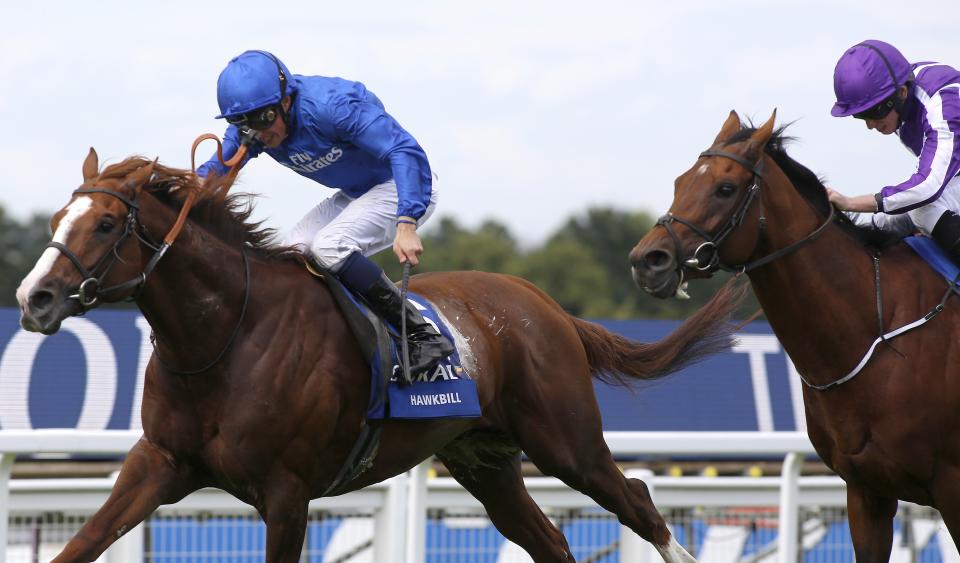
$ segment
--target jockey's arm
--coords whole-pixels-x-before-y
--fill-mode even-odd
[[[948,119],[931,119],[930,115],[950,115],[960,113],[960,102],[955,97],[944,100],[939,95],[931,97],[925,104],[927,111],[923,124],[924,137],[916,172],[909,178],[900,184],[884,187],[878,195],[881,202],[880,211],[893,214],[903,213],[927,204],[939,197],[945,187],[960,171],[960,151],[954,150],[956,145],[960,140],[955,131],[960,125]]]
[[[415,139],[405,130],[381,106],[368,102],[352,99],[341,102],[335,109],[334,118],[337,135],[382,160],[389,162],[398,189],[398,201],[397,218],[406,217],[416,220],[423,216],[429,204],[432,191],[432,179],[430,167],[425,153]]]
[[[878,209],[878,203],[875,195],[871,194],[856,196],[846,196],[828,187],[827,190],[829,201],[842,211],[865,212],[876,212]]]

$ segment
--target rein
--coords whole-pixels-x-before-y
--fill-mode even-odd
[[[721,269],[741,274],[772,262],[795,251],[816,239],[832,223],[837,209],[831,204],[828,217],[822,224],[804,238],[763,257],[738,266],[727,266],[720,263],[718,249],[723,240],[740,224],[759,191],[759,182],[762,178],[762,161],[755,166],[739,155],[723,151],[709,150],[701,153],[700,157],[711,156],[725,157],[739,163],[753,173],[753,180],[745,197],[726,223],[714,237],[693,223],[676,217],[669,213],[658,220],[657,225],[663,226],[673,239],[678,258],[677,269],[682,283],[685,267],[711,272]],[[872,343],[860,361],[850,372],[831,382],[820,385],[812,383],[797,372],[802,382],[811,389],[825,391],[843,384],[855,378],[865,367],[879,344],[884,343],[894,349],[889,340],[921,326],[935,317],[944,309],[947,299],[954,293],[960,294],[960,276],[951,282],[939,303],[921,318],[884,334],[882,318],[882,298],[881,293],[879,256],[874,256],[877,315],[880,334]],[[686,226],[706,241],[697,248],[691,257],[682,260],[683,254],[679,238],[670,226],[674,221]],[[766,222],[761,210],[758,232],[758,241]],[[701,252],[705,249],[711,252],[705,265],[701,260]]]
[[[246,314],[250,292],[250,271],[249,260],[244,248],[241,246],[241,255],[244,266],[244,293],[239,318],[229,338],[219,354],[201,368],[185,370],[176,369],[162,359],[156,345],[156,337],[152,331],[150,340],[158,363],[168,371],[177,375],[196,375],[207,371],[219,363],[233,345]],[[221,141],[216,135],[208,133],[198,136],[192,144],[191,153],[191,172],[196,172],[195,156],[197,148],[202,141],[212,139],[217,143],[217,156],[219,161],[230,168],[228,176],[232,180],[237,175],[247,151],[246,146],[242,145],[231,159],[225,162],[223,158]],[[186,213],[193,204],[196,192],[191,190],[188,194],[183,207],[168,237],[173,241],[179,233],[186,219]]]
[[[196,191],[189,191],[174,224],[161,243],[156,243],[145,229],[142,234],[137,230],[140,190],[136,190],[133,200],[116,191],[100,188],[78,188],[72,195],[99,193],[110,195],[124,203],[129,208],[124,223],[124,230],[110,249],[89,269],[85,267],[77,255],[63,244],[55,241],[49,242],[44,248],[55,248],[71,261],[84,278],[78,287],[77,293],[68,297],[72,299],[78,299],[83,313],[93,307],[105,296],[118,291],[133,290],[133,297],[139,292],[145,283],[147,277],[177,238],[196,199]],[[123,261],[119,255],[119,247],[132,233],[149,248],[154,251],[154,255],[145,267],[141,274],[122,283],[103,288],[102,281],[117,261]],[[221,140],[214,135],[207,133],[199,136],[192,145],[191,158],[191,170],[196,173],[195,154],[198,146],[203,140],[212,139],[217,142],[217,156],[221,163],[230,167],[227,177],[235,177],[247,152],[247,146],[241,145],[234,156],[227,161],[223,160]],[[103,264],[112,256],[109,263]]]
[[[719,247],[729,234],[739,227],[752,204],[757,198],[760,188],[760,182],[763,178],[762,160],[755,164],[737,154],[718,150],[707,150],[700,154],[700,158],[713,156],[727,158],[740,164],[753,173],[752,181],[745,195],[726,223],[716,235],[711,235],[704,229],[692,222],[668,213],[658,219],[656,225],[665,228],[673,240],[677,259],[677,271],[682,283],[686,269],[711,272],[721,270],[741,274],[767,264],[787,255],[816,240],[833,220],[835,215],[835,209],[831,204],[829,215],[823,223],[804,238],[758,259],[739,265],[727,265],[720,262]],[[672,223],[679,223],[685,226],[705,240],[688,258],[683,250],[679,237],[671,227]],[[757,245],[765,228],[766,220],[762,210],[758,226]]]
[[[207,371],[220,362],[232,346],[238,334],[246,313],[248,305],[250,293],[250,270],[249,259],[245,250],[241,246],[241,254],[244,266],[244,293],[239,318],[229,338],[224,346],[216,357],[201,368],[186,370],[181,370],[174,368],[168,363],[162,359],[156,346],[156,337],[152,331],[150,340],[157,361],[168,371],[177,375],[196,375]]]
[[[958,284],[960,280],[960,275],[952,281],[948,281],[948,287],[939,303],[921,318],[888,332],[883,333],[882,312],[882,300],[880,284],[880,275],[879,254],[872,258],[874,263],[878,321],[880,334],[871,344],[858,364],[847,374],[829,383],[820,385],[810,383],[798,370],[797,374],[803,383],[812,389],[819,391],[824,391],[838,386],[851,380],[859,374],[865,367],[880,343],[886,344],[899,354],[899,352],[888,341],[925,324],[944,310],[947,299],[954,293],[960,294],[960,288]]]
[[[106,194],[123,202],[128,209],[124,222],[124,230],[108,251],[89,269],[85,267],[79,257],[61,242],[50,241],[44,248],[54,248],[67,257],[84,278],[78,287],[77,292],[67,298],[79,300],[82,314],[96,305],[103,297],[118,291],[132,290],[130,297],[135,298],[145,285],[147,278],[180,234],[196,198],[197,190],[188,192],[177,218],[161,244],[156,242],[138,220],[139,202],[142,187],[137,186],[133,200],[119,192],[103,188],[78,188],[72,194]],[[155,252],[140,274],[124,282],[104,288],[102,282],[117,261],[124,262],[119,253],[119,248],[131,234]],[[250,274],[249,261],[245,251],[241,247],[241,255],[244,263],[245,283],[244,296],[239,320],[226,345],[214,359],[202,368],[193,370],[176,370],[161,359],[156,349],[153,334],[151,340],[159,363],[170,372],[181,375],[192,375],[207,371],[219,362],[233,344],[246,313],[250,290]],[[246,145],[241,145],[234,156],[225,162],[223,158],[221,140],[212,134],[203,134],[194,141],[191,153],[191,171],[196,173],[195,154],[198,146],[203,140],[212,139],[218,143],[217,156],[220,162],[230,168],[227,176],[232,179],[236,176],[247,153]],[[138,226],[142,227],[142,234]]]

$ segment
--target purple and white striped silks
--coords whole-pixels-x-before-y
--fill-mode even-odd
[[[883,203],[883,212],[890,214],[899,214],[924,206],[939,198],[945,187],[960,171],[960,71],[941,63],[917,63],[913,65],[916,80],[911,93],[904,105],[901,126],[897,132],[904,145],[920,158],[916,172],[904,182],[884,187],[880,192]]]

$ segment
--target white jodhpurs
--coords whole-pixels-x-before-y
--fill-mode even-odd
[[[283,244],[294,247],[311,256],[322,266],[335,273],[348,256],[354,252],[369,256],[392,246],[396,232],[398,194],[395,182],[391,179],[374,187],[364,194],[354,199],[339,191],[321,202],[306,214],[283,239]],[[436,176],[434,176],[430,203],[425,213],[418,221],[419,227],[431,216],[436,206],[438,193]]]

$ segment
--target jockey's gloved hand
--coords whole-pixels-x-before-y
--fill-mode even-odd
[[[256,136],[256,130],[246,126],[240,126],[238,128],[240,135],[240,140],[241,144],[251,149],[263,149],[262,143]]]

